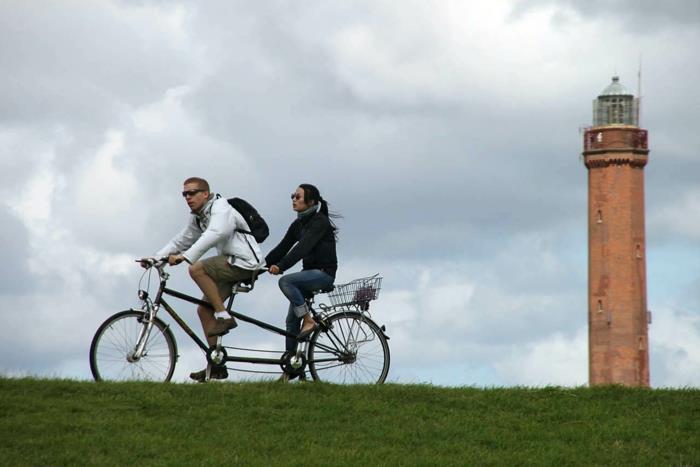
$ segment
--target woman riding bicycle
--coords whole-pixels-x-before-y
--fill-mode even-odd
[[[271,274],[276,275],[284,273],[301,260],[303,265],[302,271],[285,275],[279,279],[279,285],[282,292],[290,302],[286,322],[286,331],[291,334],[298,334],[302,338],[311,334],[317,325],[309,312],[305,299],[311,297],[313,291],[330,288],[334,281],[337,268],[336,243],[337,228],[329,217],[328,204],[321,196],[317,188],[309,184],[301,184],[292,195],[292,208],[297,214],[297,218],[290,226],[283,239],[266,257],[266,263]],[[286,338],[286,351],[294,351],[297,342],[293,339]]]

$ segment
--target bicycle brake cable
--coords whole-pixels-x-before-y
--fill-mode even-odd
[[[150,292],[150,287],[152,271],[152,267],[147,268],[142,274],[140,280],[139,278],[138,288],[139,290],[143,290],[142,288],[142,284],[145,276],[148,274],[148,276],[146,280],[147,284],[145,292]]]

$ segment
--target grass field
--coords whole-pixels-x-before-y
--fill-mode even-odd
[[[700,465],[700,390],[652,390],[621,388],[441,388],[425,385],[398,385],[343,387],[312,383],[283,385],[278,383],[203,384],[97,383],[60,380],[0,379],[0,465],[215,465],[220,464],[365,465]]]

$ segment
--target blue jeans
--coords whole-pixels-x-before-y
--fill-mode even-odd
[[[305,304],[305,299],[311,297],[313,291],[325,288],[333,284],[334,278],[325,272],[317,269],[312,269],[283,275],[279,280],[278,284],[282,292],[290,302],[288,313],[286,319],[286,329],[288,333],[296,335],[300,332],[302,316],[297,316],[295,308]],[[286,339],[286,350],[290,351],[294,351],[296,346],[296,340],[288,337]]]

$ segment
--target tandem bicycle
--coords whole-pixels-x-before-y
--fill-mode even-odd
[[[263,269],[256,270],[250,280],[234,284],[227,305],[227,312],[241,322],[248,323],[269,332],[297,340],[296,350],[292,352],[263,349],[246,349],[223,346],[223,336],[219,336],[216,345],[211,347],[199,337],[166,301],[163,296],[170,296],[195,304],[212,308],[208,302],[166,287],[170,275],[165,269],[168,257],[136,261],[146,262],[144,276],[157,270],[159,286],[154,298],[139,285],[138,296],[142,308],[122,311],[110,316],[97,330],[90,346],[90,366],[95,381],[119,381],[142,380],[167,382],[171,380],[178,358],[177,343],[169,324],[161,319],[163,309],[205,354],[207,360],[206,381],[213,366],[230,363],[242,363],[280,367],[278,371],[233,370],[257,373],[285,373],[290,376],[303,378],[308,370],[313,380],[342,384],[382,384],[386,379],[390,363],[390,355],[385,325],[380,326],[373,321],[369,313],[370,302],[378,298],[382,279],[379,275],[361,278],[323,290],[316,291],[307,301],[311,313],[318,326],[311,335],[301,338],[273,325],[233,310],[232,305],[237,294],[251,292]],[[320,293],[327,293],[331,304],[318,304],[318,309],[313,308],[314,296]],[[240,350],[279,355],[274,357],[255,357],[241,355]]]

